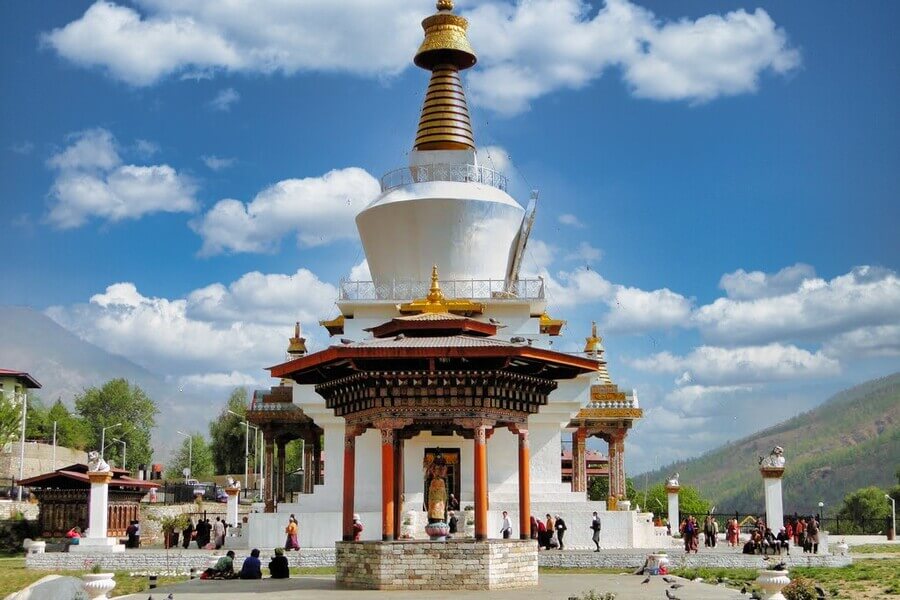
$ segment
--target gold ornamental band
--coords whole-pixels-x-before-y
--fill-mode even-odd
[[[783,477],[784,471],[785,469],[782,467],[760,467],[760,472],[764,478],[775,478],[779,479]]]
[[[91,483],[104,483],[108,484],[113,477],[113,473],[110,471],[88,471],[87,475]]]
[[[435,119],[433,120],[420,122],[419,131],[421,133],[428,129],[448,127],[465,130],[471,136],[471,128],[467,122],[461,120],[447,119]]]

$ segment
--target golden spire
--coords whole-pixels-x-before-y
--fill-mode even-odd
[[[431,284],[429,292],[426,298],[429,304],[433,304],[440,303],[444,297],[440,287],[437,266],[433,265],[431,277]]]
[[[590,337],[585,338],[586,342],[584,352],[587,353],[592,354],[599,351],[602,352],[602,338],[598,336],[596,322],[592,320],[592,329]]]
[[[307,350],[305,344],[305,338],[301,337],[300,323],[296,321],[295,325],[294,336],[290,338],[287,353],[292,356],[301,356],[306,354]]]
[[[472,67],[478,60],[466,34],[468,23],[465,18],[452,14],[453,0],[437,0],[438,13],[424,19],[422,25],[425,32],[425,38],[415,56],[414,64],[432,72],[421,114],[414,146],[414,150],[475,150],[475,143],[464,92],[458,71]]]
[[[481,314],[485,308],[483,304],[461,299],[446,299],[440,287],[437,265],[433,265],[429,292],[425,298],[415,299],[411,302],[400,305],[399,310],[402,314],[436,313],[473,314]]]

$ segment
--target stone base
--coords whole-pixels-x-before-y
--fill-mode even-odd
[[[116,538],[88,538],[80,538],[78,545],[69,546],[69,552],[76,553],[100,553],[125,552],[125,546],[119,543]]]
[[[479,542],[469,539],[454,539],[443,542],[418,541],[362,542],[336,542],[336,584],[341,588],[392,590],[489,590],[531,587],[538,585],[538,550],[535,540],[490,540]]]

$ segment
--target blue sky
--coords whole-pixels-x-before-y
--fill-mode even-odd
[[[579,348],[593,318],[601,324],[614,378],[637,389],[649,416],[634,433],[628,468],[635,471],[703,450],[809,408],[840,388],[896,369],[900,352],[900,243],[898,239],[900,44],[892,29],[900,9],[894,2],[613,2],[590,5],[568,0],[519,4],[457,2],[472,22],[471,37],[481,62],[466,80],[477,141],[512,179],[520,203],[533,186],[542,193],[529,268],[550,278],[551,313],[568,320],[565,345]],[[370,197],[374,178],[405,163],[428,75],[410,63],[421,34],[419,20],[434,9],[428,1],[310,2],[279,8],[260,2],[218,7],[212,0],[112,2],[5,2],[0,10],[0,219],[6,224],[0,243],[7,285],[0,287],[0,303],[33,305],[85,338],[187,386],[219,385],[223,399],[230,384],[265,382],[261,368],[280,358],[290,323],[299,318],[314,343],[325,343],[315,320],[333,315],[334,285],[364,259],[351,219]]]

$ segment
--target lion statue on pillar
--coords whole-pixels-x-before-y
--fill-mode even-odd
[[[110,472],[110,466],[100,455],[99,451],[92,451],[88,453],[88,470],[94,472]]]

